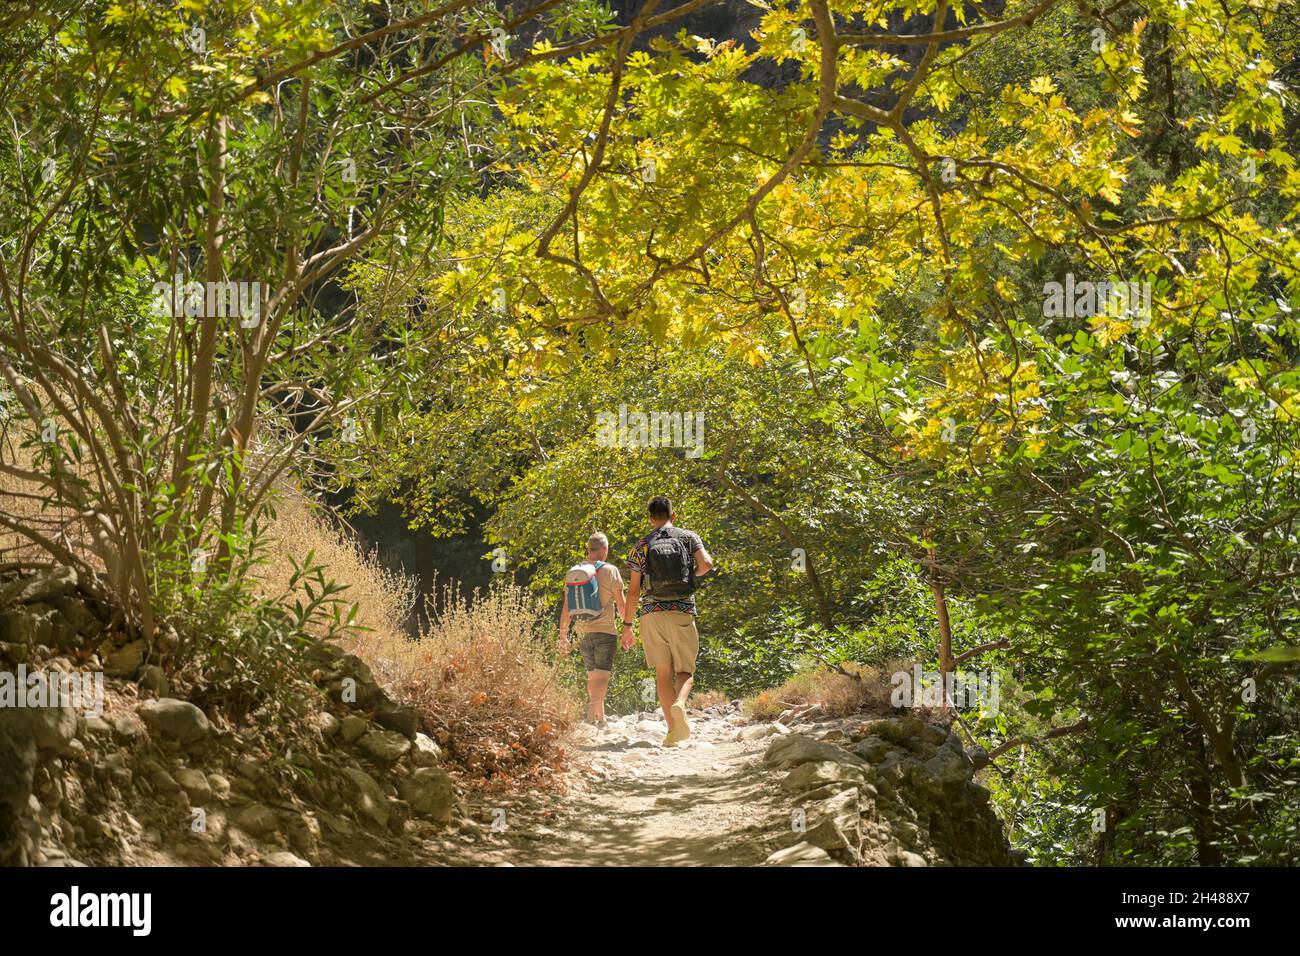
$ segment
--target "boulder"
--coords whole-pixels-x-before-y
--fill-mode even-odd
[[[109,719],[115,738],[124,743],[130,744],[135,742],[142,735],[141,723],[128,712],[123,711],[115,714]]]
[[[138,640],[125,645],[109,654],[105,664],[105,672],[107,676],[125,679],[133,678],[141,666],[148,648],[147,643],[143,640]]]
[[[84,728],[85,734],[92,737],[100,737],[111,738],[113,731],[113,726],[101,715],[91,715],[85,717]]]
[[[278,830],[278,823],[275,813],[263,804],[251,803],[238,810],[233,817],[234,824],[247,833],[255,837],[265,837]]]
[[[792,734],[775,739],[765,753],[764,762],[777,767],[786,768],[812,762],[837,762],[859,767],[866,766],[866,760],[838,746],[798,734]]]
[[[368,757],[378,763],[386,765],[394,763],[399,760],[411,749],[411,741],[401,734],[391,731],[373,730],[360,739],[359,748]]]
[[[938,749],[933,757],[923,763],[921,772],[917,774],[917,782],[937,787],[942,787],[967,781],[971,773],[971,767],[964,754],[945,746]]]
[[[809,790],[829,784],[843,782],[858,785],[867,783],[867,775],[862,769],[837,761],[821,761],[801,764],[793,769],[781,782],[782,788],[795,791]]]
[[[77,580],[75,571],[67,567],[60,566],[39,571],[31,575],[9,583],[0,587],[0,608],[16,605],[53,602],[70,595],[76,590]]]
[[[28,707],[0,706],[0,738],[5,737],[18,741],[31,741],[39,750],[48,751],[61,755],[67,753],[71,742],[76,736],[78,725],[78,716],[72,707]]]
[[[19,817],[26,812],[32,792],[35,771],[39,758],[38,747],[17,721],[12,719],[17,709],[0,709],[0,861],[8,862],[11,849],[5,842],[12,839]]]
[[[413,764],[418,767],[428,767],[440,765],[442,755],[439,747],[431,738],[422,733],[416,733],[413,746],[411,751]]]
[[[379,785],[371,776],[358,768],[350,767],[343,770],[343,774],[352,784],[357,800],[356,807],[361,815],[382,827],[386,827],[390,817],[388,799]]]
[[[906,746],[910,739],[920,739],[927,725],[918,717],[912,714],[906,714],[895,718],[884,718],[867,722],[859,731],[860,736],[874,735],[886,740]]]
[[[836,782],[798,793],[794,798],[794,802],[799,805],[811,807],[847,792],[873,796],[875,791],[871,785],[851,782]]]
[[[270,867],[294,867],[299,868],[312,866],[309,862],[294,854],[288,851],[281,850],[271,853],[265,857],[265,864]]]
[[[195,769],[185,768],[176,771],[173,775],[177,784],[186,792],[192,804],[201,806],[211,801],[213,795],[212,788],[205,774]]]
[[[894,748],[893,744],[875,735],[868,735],[857,742],[852,749],[853,753],[874,764],[882,761],[887,753]]]
[[[767,723],[762,724],[758,724],[743,728],[737,733],[736,739],[742,741],[756,741],[778,733],[773,724]]]
[[[319,842],[321,835],[321,827],[315,816],[310,813],[292,816],[286,825],[286,832],[290,844],[296,852],[305,857],[314,859],[319,849]]]
[[[59,599],[54,604],[67,624],[78,636],[88,639],[92,639],[98,636],[104,628],[104,622],[85,605],[76,595]]]
[[[66,627],[53,608],[46,605],[38,604],[33,606],[12,608],[0,614],[0,642],[23,645],[54,645],[59,643],[60,630],[61,626]]]
[[[138,683],[141,688],[152,693],[158,697],[166,697],[169,692],[169,683],[163,669],[157,665],[149,664],[140,668]]]
[[[376,682],[370,669],[360,658],[350,654],[343,654],[334,660],[332,666],[333,676],[326,686],[333,701],[343,704],[362,708],[375,707],[387,700],[385,693]]]
[[[338,734],[339,738],[345,745],[354,743],[366,734],[370,729],[369,723],[362,717],[355,715],[348,715],[341,720]]]
[[[161,767],[150,772],[148,778],[155,791],[164,795],[174,794],[180,790],[180,786],[172,774]]]
[[[341,729],[341,722],[332,714],[327,711],[318,711],[308,722],[318,730],[323,738],[331,738]]]
[[[385,701],[376,708],[374,719],[380,725],[392,731],[400,733],[408,739],[413,741],[421,726],[421,716],[417,710],[394,703],[390,701]]]
[[[831,859],[830,855],[823,849],[812,845],[806,842],[801,842],[790,847],[772,854],[766,859],[764,866],[838,866],[842,865]]]
[[[202,710],[191,703],[172,698],[161,698],[143,702],[137,709],[137,713],[147,726],[158,735],[185,745],[200,741],[211,734],[211,726]]]
[[[808,811],[808,820],[817,822],[806,832],[805,840],[813,845],[829,851],[844,850],[856,857],[861,842],[859,796],[855,789],[849,789],[820,803]]]
[[[399,793],[415,813],[430,817],[440,823],[446,823],[451,820],[457,797],[455,785],[449,774],[440,768],[432,767],[423,767],[414,771],[411,776],[399,782]]]
[[[919,736],[926,743],[936,745],[942,745],[949,739],[950,734],[947,728],[933,724],[925,724]]]
[[[125,790],[130,787],[134,777],[134,773],[123,752],[114,752],[107,755],[103,760],[102,764],[97,765],[96,770],[106,772],[110,780],[120,789]]]
[[[224,799],[229,796],[231,789],[231,784],[229,780],[221,774],[215,773],[208,773],[206,779],[210,790],[215,797],[219,799]]]

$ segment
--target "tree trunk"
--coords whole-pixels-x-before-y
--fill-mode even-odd
[[[929,585],[933,595],[940,639],[939,661],[940,665],[940,679],[943,692],[943,712],[947,714],[951,706],[947,690],[948,686],[947,677],[955,668],[952,651],[952,642],[950,620],[943,583],[932,575],[929,580]]]
[[[1222,864],[1222,853],[1214,843],[1216,832],[1213,817],[1212,785],[1204,738],[1198,727],[1186,722],[1180,729],[1190,758],[1191,765],[1188,786],[1192,802],[1191,817],[1193,832],[1196,840],[1198,863],[1203,866],[1218,866]]]

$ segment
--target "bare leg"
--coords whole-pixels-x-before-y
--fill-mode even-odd
[[[668,667],[656,668],[655,678],[658,695],[667,724],[671,730],[672,724],[671,707],[676,699],[676,693],[674,685],[674,677],[672,669]]]
[[[675,701],[681,703],[685,706],[693,687],[693,674],[680,672],[676,674],[676,692]]]
[[[589,699],[588,708],[588,721],[599,722],[605,718],[604,704],[611,675],[610,671],[589,671],[587,675],[587,690]]]

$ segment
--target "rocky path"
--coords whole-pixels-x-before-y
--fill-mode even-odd
[[[698,865],[754,865],[762,862],[775,847],[775,834],[788,825],[790,809],[772,780],[759,766],[766,744],[767,727],[745,728],[733,707],[721,707],[691,714],[692,739],[672,747],[661,746],[666,729],[662,714],[644,714],[611,719],[603,731],[583,726],[568,744],[577,766],[570,792],[549,801],[490,806],[490,801],[477,807],[487,846],[494,845],[491,863],[521,865],[612,865],[635,866]]]
[[[745,724],[735,703],[692,714],[692,739],[674,747],[662,747],[665,724],[658,714],[613,719],[604,731],[582,728],[568,743],[575,765],[564,796],[529,794],[510,802],[475,801],[453,837],[468,855],[454,862],[522,866],[670,866],[674,865],[887,866],[1008,866],[1024,861],[1009,847],[1001,824],[989,805],[989,794],[973,780],[988,758],[982,749],[963,750],[961,737],[952,729],[911,714],[826,718],[811,708],[786,713],[774,723]]]

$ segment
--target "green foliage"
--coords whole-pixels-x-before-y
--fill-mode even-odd
[[[257,519],[281,479],[345,486],[359,509],[399,497],[416,525],[447,535],[485,508],[488,542],[550,600],[590,530],[606,530],[620,559],[645,528],[645,500],[666,493],[718,560],[701,593],[701,687],[755,691],[818,662],[939,664],[938,606],[951,616],[953,653],[1008,676],[1004,712],[970,723],[988,746],[1021,737],[1033,759],[998,758],[998,801],[1041,863],[1290,862],[1297,823],[1295,691],[1300,443],[1300,241],[1295,232],[1294,4],[1272,0],[1146,0],[1104,10],[1052,2],[1035,16],[994,21],[958,5],[811,0],[767,8],[748,43],[688,35],[667,11],[644,43],[595,2],[557,5],[511,50],[462,55],[523,15],[478,4],[426,19],[423,4],[230,3],[116,5],[17,14],[3,39],[10,122],[0,137],[1,284],[0,371],[22,409],[31,464],[3,458],[74,518],[6,523],[59,560],[100,567],[66,546],[88,521],[114,594],[142,619],[190,614],[239,647],[221,623],[244,615],[239,633],[262,633],[237,594],[238,570],[254,559]],[[207,276],[263,278],[279,295],[259,329],[143,315],[139,284],[200,267]],[[622,410],[704,416],[701,447],[626,447],[600,442],[602,416]],[[305,570],[277,626],[299,631],[338,605],[328,582]],[[942,9],[949,38],[905,59],[880,25],[923,20]],[[1135,284],[1136,302],[1063,303],[1060,289],[1075,282]],[[214,549],[223,578],[193,601],[185,563],[198,547]],[[51,414],[68,420],[67,443],[36,442],[32,426]],[[613,694],[625,708],[645,671],[623,667]],[[1098,832],[1079,819],[1102,809],[1109,824]],[[186,41],[201,14],[207,46]]]
[[[357,621],[358,607],[343,596],[348,586],[331,579],[312,551],[300,560],[289,556],[293,569],[282,593],[260,596],[251,592],[247,582],[269,561],[263,537],[255,532],[235,553],[237,574],[229,578],[189,564],[179,570],[170,590],[158,591],[171,602],[164,604],[178,644],[171,663],[179,679],[193,684],[196,697],[238,718],[253,713],[271,719],[302,693],[304,649],[317,640],[331,640],[366,630]]]

